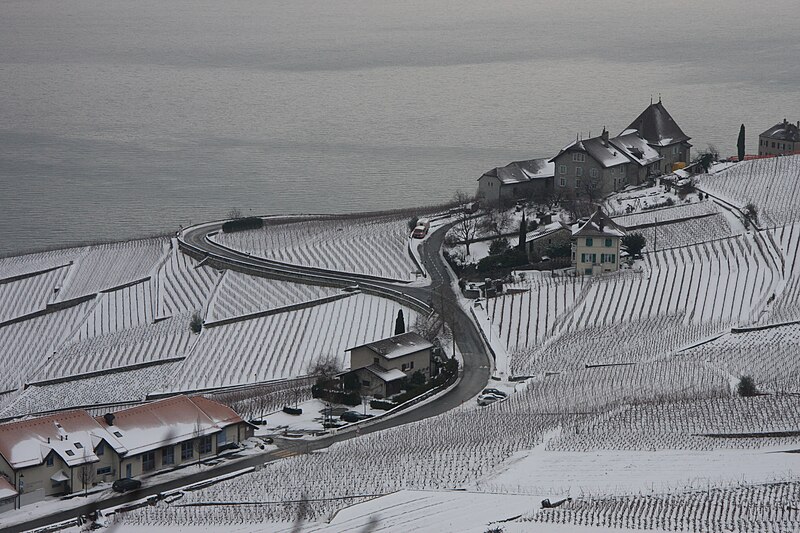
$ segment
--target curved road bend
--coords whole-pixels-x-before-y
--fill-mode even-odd
[[[206,238],[209,233],[220,231],[222,222],[215,222],[187,228],[178,239],[212,257],[215,266],[299,281],[341,286],[357,284],[369,286],[379,292],[388,290],[401,292],[424,302],[440,313],[445,309],[445,317],[455,336],[456,342],[463,356],[462,378],[458,385],[434,401],[361,429],[359,433],[366,434],[436,416],[457,407],[477,395],[486,385],[490,377],[490,358],[472,321],[456,302],[456,296],[451,286],[447,268],[439,253],[449,224],[433,232],[424,243],[421,257],[433,283],[427,287],[413,287],[341,273],[323,275],[312,270],[253,257],[221,247]],[[293,455],[305,454],[357,436],[356,431],[349,431],[312,441],[275,440],[279,450],[231,463],[227,463],[187,476],[69,510],[59,512],[14,526],[0,527],[3,533],[16,533],[72,519],[89,513],[98,508],[107,508],[134,501],[249,467],[255,467]],[[439,290],[434,297],[433,288]]]

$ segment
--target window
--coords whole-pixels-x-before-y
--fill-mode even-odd
[[[626,172],[625,168],[627,168],[623,165],[624,166],[620,166],[620,175],[623,176],[624,176]]]
[[[101,467],[97,469],[97,474],[100,475],[110,474],[111,472],[111,467],[109,466],[104,466],[106,467]]]
[[[598,170],[595,168],[591,168],[590,171],[590,177],[595,178],[599,177],[598,176]]]
[[[585,274],[592,274],[592,268],[586,268],[585,270]]]
[[[559,174],[563,174],[562,175],[567,173],[567,166],[565,165],[559,165]]]
[[[194,454],[194,449],[193,444],[190,440],[185,442],[181,443],[181,459],[183,460],[192,459]]]
[[[576,176],[582,176],[583,174],[583,168],[579,166],[580,167],[576,167],[576,173],[575,171]]]
[[[771,147],[774,148],[775,148],[775,144],[774,140],[771,144]]]
[[[371,383],[369,380],[362,380],[362,385],[368,387],[372,384]]]
[[[83,449],[83,447],[82,443],[78,442],[77,441],[74,445],[76,449]]]
[[[401,370],[404,371],[408,370],[407,369],[407,366],[404,362],[401,366]]]
[[[578,188],[581,186],[581,180],[580,178],[576,178],[575,183],[575,187]]]
[[[121,438],[122,436],[122,434],[118,431],[114,431],[113,434],[117,437]]]
[[[561,187],[565,187],[566,185],[566,178],[562,177],[561,177],[559,181],[559,183]]]
[[[601,263],[609,263],[614,264],[615,262],[615,254],[601,254]]]
[[[65,453],[69,456],[71,457],[75,455],[74,451],[70,450],[65,450]]]
[[[212,450],[212,435],[207,435],[200,438],[199,445],[199,454],[209,454]]]
[[[611,247],[612,245],[612,239],[608,238],[606,239],[605,240],[605,246],[607,247]]]
[[[217,443],[218,449],[220,446],[224,446],[228,442],[227,437],[227,429],[223,429],[220,433],[217,434]]]
[[[162,465],[174,465],[174,446],[169,446],[162,449]]]
[[[414,369],[414,363],[412,360],[409,364],[409,369]]]
[[[155,452],[153,451],[142,454],[142,470],[145,472],[151,471],[155,469]]]
[[[593,246],[593,238],[586,238],[586,246],[589,247]]]
[[[53,466],[54,462],[54,457],[53,453],[49,453],[46,459],[46,466],[50,467]]]
[[[673,155],[674,155],[678,154],[679,150],[677,149],[680,147],[676,146],[674,146],[673,145],[672,150]]]
[[[374,357],[373,359],[373,363],[375,364],[379,364],[379,359],[378,357]]]
[[[95,452],[97,456],[101,456],[104,455],[104,442],[101,441],[98,445],[95,450]]]
[[[585,154],[583,153],[573,153],[573,161],[576,162],[585,162]]]

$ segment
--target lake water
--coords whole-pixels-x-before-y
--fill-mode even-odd
[[[748,126],[748,152],[757,151],[757,134],[785,117],[800,121],[800,2],[776,0],[767,4],[741,0],[688,1],[452,0],[0,0],[0,255],[91,240],[118,239],[177,229],[180,224],[222,217],[234,207],[244,213],[349,212],[428,204],[448,200],[456,189],[474,190],[476,179],[487,169],[518,159],[551,156],[580,133],[619,132],[658,95],[698,149],[714,143],[724,155],[734,153],[740,122]]]

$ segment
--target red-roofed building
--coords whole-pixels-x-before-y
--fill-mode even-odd
[[[127,452],[119,461],[119,477],[134,477],[151,472],[197,461],[215,455],[221,450],[235,445],[253,435],[253,427],[232,410],[226,406],[200,396],[189,397],[181,395],[116,412],[96,419],[99,424],[125,447]]]
[[[94,418],[82,410],[73,410],[33,419],[12,422],[0,425],[0,510],[5,509],[10,499],[12,507],[41,500],[46,496],[68,494],[102,482],[109,482],[124,477],[134,477],[157,470],[171,468],[210,457],[252,436],[253,427],[226,406],[200,396],[177,396]]]
[[[126,452],[123,445],[105,430],[86,411],[74,410],[33,419],[12,422],[0,425],[0,472],[19,493],[20,504],[25,504],[40,500],[46,496],[70,493],[99,482],[113,479],[115,457]]]

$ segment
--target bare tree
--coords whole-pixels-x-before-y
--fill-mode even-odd
[[[453,231],[457,239],[466,245],[466,255],[470,255],[470,245],[474,240],[476,236],[478,228],[478,221],[476,217],[463,213],[453,227]],[[459,206],[464,206],[474,200],[474,197],[462,191],[457,191],[454,196],[453,201]]]
[[[481,222],[481,226],[498,237],[508,230],[511,222],[511,216],[509,211],[501,208],[493,208],[486,213]]]
[[[88,487],[96,482],[96,472],[93,463],[88,463],[88,446],[83,446],[83,463],[78,470],[78,478],[82,485],[84,490],[84,497],[88,497]]]
[[[419,315],[416,319],[411,329],[430,342],[433,342],[437,337],[443,325],[443,321],[441,316],[435,313],[432,313],[426,316],[424,315]]]

